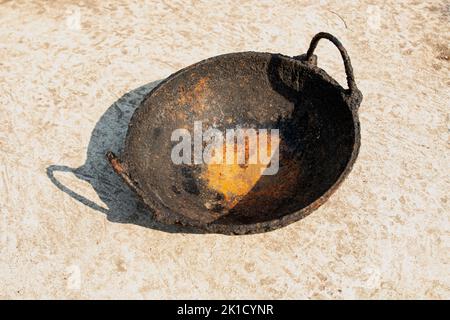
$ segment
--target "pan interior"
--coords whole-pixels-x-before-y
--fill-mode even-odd
[[[303,63],[283,56],[264,53],[237,53],[212,58],[185,69],[171,77],[150,94],[134,115],[128,132],[124,157],[130,175],[149,199],[145,199],[149,203],[157,202],[170,211],[202,223],[247,224],[277,219],[306,207],[323,195],[338,179],[350,159],[354,143],[354,125],[352,115],[340,92],[341,88],[322,71],[318,72]],[[215,164],[193,163],[175,164],[171,156],[174,147],[180,141],[170,141],[174,130],[184,129],[191,134],[191,162],[194,157],[194,124],[200,122],[203,132],[212,127],[223,133],[225,139],[227,129],[255,129],[259,142],[256,151],[262,146],[259,136],[261,129],[279,129],[279,136],[270,141],[270,145],[279,147],[278,172],[272,175],[262,175],[263,164]],[[236,148],[225,143],[226,152],[236,152]],[[247,138],[246,160],[251,156]]]

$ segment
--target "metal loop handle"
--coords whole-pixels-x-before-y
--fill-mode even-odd
[[[351,94],[359,92],[355,82],[353,71],[350,58],[346,50],[338,39],[332,35],[328,33],[324,32],[319,32],[321,33],[316,34],[311,41],[310,46],[306,54],[306,61],[311,61],[314,51],[317,46],[318,42],[323,38],[327,39],[333,43],[339,50],[343,60],[347,79],[348,87]]]

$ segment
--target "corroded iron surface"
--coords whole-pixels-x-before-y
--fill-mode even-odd
[[[108,152],[108,158],[114,169],[155,213],[156,218],[164,223],[190,225],[209,231],[230,234],[241,234],[263,232],[287,225],[302,218],[324,203],[349,173],[358,154],[360,143],[360,133],[357,109],[363,97],[356,86],[349,57],[340,42],[330,34],[320,33],[314,37],[307,54],[293,58],[278,54],[248,52],[227,54],[202,61],[173,74],[149,93],[133,116],[129,126],[124,151],[119,160],[114,154]],[[279,172],[272,176],[260,175],[260,168],[253,165],[241,166],[217,165],[174,165],[170,157],[172,147],[171,134],[177,128],[192,129],[193,122],[201,119],[206,126],[213,126],[224,131],[229,128],[241,127],[279,129]],[[318,41],[323,38],[330,40],[338,47],[343,59],[347,75],[348,89],[344,89],[333,79],[317,66],[317,58],[312,54]]]

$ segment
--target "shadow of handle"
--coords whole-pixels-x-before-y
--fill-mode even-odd
[[[75,192],[69,188],[64,185],[55,177],[54,172],[60,171],[61,172],[68,172],[72,173],[76,175],[76,169],[61,165],[52,165],[47,168],[47,175],[48,177],[56,187],[67,194],[81,203],[90,207],[95,210],[97,210],[106,214],[110,211],[100,206],[94,202],[79,194]]]

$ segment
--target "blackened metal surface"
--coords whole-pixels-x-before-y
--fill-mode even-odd
[[[198,227],[208,231],[229,234],[241,234],[267,231],[287,225],[304,217],[325,202],[351,170],[360,146],[360,132],[357,110],[362,98],[354,80],[350,60],[345,50],[337,39],[327,33],[319,33],[312,41],[308,54],[293,58],[277,54],[249,52],[227,54],[205,60],[179,71],[165,80],[148,95],[134,114],[129,126],[124,151],[120,161],[110,152],[108,157],[114,169],[155,213],[157,220],[171,224],[177,223]],[[171,135],[174,129],[183,128],[192,130],[193,122],[201,119],[205,126],[214,126],[223,131],[237,126],[256,128],[276,128],[280,130],[280,168],[278,174],[271,176],[261,176],[248,192],[229,207],[222,194],[212,189],[201,175],[205,165],[174,165],[170,157],[172,148]],[[320,38],[326,38],[336,44],[344,60],[349,89],[344,89],[321,69],[316,66],[317,60],[312,53]]]

